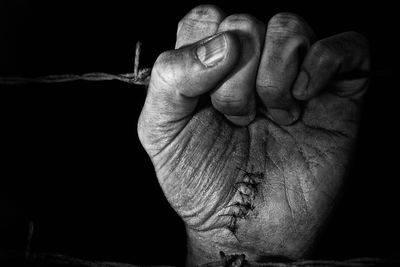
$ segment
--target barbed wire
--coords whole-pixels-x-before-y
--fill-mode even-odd
[[[101,72],[93,72],[81,74],[70,74],[50,75],[38,77],[0,77],[0,85],[19,85],[33,83],[59,83],[79,81],[107,81],[116,80],[118,81],[136,85],[148,85],[150,80],[151,68],[145,68],[139,69],[139,62],[141,50],[141,43],[138,41],[136,44],[134,60],[134,73],[113,74]],[[371,77],[387,77],[392,75],[392,72],[389,70],[375,70],[367,74],[367,75]]]
[[[0,84],[7,85],[19,85],[31,83],[60,83],[78,81],[108,81],[115,80],[131,84],[140,85],[148,85],[150,79],[151,69],[147,68],[139,69],[139,63],[141,48],[141,43],[137,41],[136,46],[134,60],[134,69],[133,73],[113,74],[101,72],[93,72],[81,74],[72,74],[50,75],[38,77],[0,77]]]
[[[150,69],[140,69],[137,76],[133,73],[118,74],[114,74],[98,72],[87,73],[79,75],[75,74],[50,75],[46,76],[32,78],[22,77],[0,77],[0,84],[7,85],[17,85],[31,83],[58,83],[78,81],[105,81],[116,80],[127,83],[131,84],[140,85],[148,85],[150,76]]]

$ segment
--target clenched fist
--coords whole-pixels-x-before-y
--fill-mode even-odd
[[[160,184],[169,202],[185,222],[188,238],[188,264],[200,264],[218,260],[220,251],[226,254],[245,254],[247,260],[260,261],[271,256],[298,258],[306,253],[331,210],[348,169],[357,132],[362,100],[368,86],[367,74],[370,67],[368,42],[356,32],[346,32],[318,41],[309,25],[299,16],[287,13],[277,14],[270,19],[267,25],[248,15],[238,14],[228,16],[215,6],[198,6],[187,14],[178,25],[176,48],[161,54],[153,67],[147,96],[138,124],[138,131],[141,142],[152,160]]]

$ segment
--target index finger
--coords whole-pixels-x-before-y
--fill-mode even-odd
[[[216,6],[212,5],[201,5],[194,8],[179,21],[177,30],[176,43],[175,48],[179,48],[183,46],[191,44],[210,36],[216,33],[220,23],[226,16],[226,15],[221,9]]]

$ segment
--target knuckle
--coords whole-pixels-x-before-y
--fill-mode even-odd
[[[335,49],[328,41],[324,40],[320,40],[311,46],[309,54],[311,54],[314,61],[313,64],[317,65],[318,66],[331,66],[331,65],[335,66],[339,64],[340,64],[341,59],[341,55],[337,54]]]
[[[306,21],[299,15],[294,13],[282,12],[275,15],[269,20],[268,25],[268,32],[275,32],[292,35],[299,34],[305,35],[315,39],[313,32]]]
[[[182,27],[184,24],[184,19],[181,19],[178,23],[177,29],[177,33],[179,33],[181,31]]]
[[[182,18],[178,24],[180,27],[184,24],[190,24],[202,22],[217,23],[224,16],[224,12],[218,7],[214,5],[199,5],[191,10],[187,15]]]
[[[359,48],[356,50],[360,51],[361,56],[363,63],[364,64],[360,67],[367,69],[365,70],[369,70],[371,67],[371,49],[370,42],[366,37],[359,33],[354,31],[348,33],[353,35],[355,40],[354,43],[356,43]]]
[[[169,51],[165,51],[160,54],[157,58],[154,64],[153,68],[156,69],[164,68],[169,62],[170,64],[170,60],[172,57],[172,52],[170,49]]]
[[[293,28],[300,24],[301,24],[305,21],[298,15],[293,13],[286,12],[276,13],[273,17],[272,16],[268,23],[268,26],[272,27],[287,28]]]
[[[264,27],[263,23],[253,16],[249,14],[235,14],[227,17],[221,22],[221,27],[224,29],[237,29],[242,30],[246,32],[251,32],[253,31]]]
[[[174,50],[170,50],[164,52],[159,55],[154,64],[152,69],[152,73],[151,76],[153,81],[153,76],[154,74],[154,79],[159,83],[161,82],[162,84],[167,86],[171,86],[176,83],[179,77],[178,78],[177,64],[173,64],[176,60],[176,56],[174,52]]]
[[[193,14],[198,17],[220,17],[223,13],[222,11],[218,6],[209,4],[205,4],[203,5],[199,5],[192,9],[190,13]]]
[[[365,51],[369,52],[370,50],[370,41],[363,35],[355,31],[349,31],[344,33],[352,38],[350,39],[353,39],[353,43],[357,44],[359,47]]]

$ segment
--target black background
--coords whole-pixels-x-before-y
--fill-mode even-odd
[[[34,251],[52,251],[89,259],[105,260],[143,264],[163,264],[182,265],[185,255],[185,235],[183,224],[166,201],[158,184],[150,161],[139,143],[136,132],[136,124],[145,97],[144,88],[116,82],[75,82],[55,85],[3,86],[0,91],[1,111],[1,145],[2,157],[0,185],[0,249],[25,250],[28,221],[34,220],[35,228],[32,244]],[[298,13],[308,21],[320,39],[346,30],[355,30],[365,35],[371,42],[374,67],[381,74],[373,79],[367,98],[355,162],[341,203],[317,245],[313,258],[344,259],[354,257],[370,257],[399,258],[400,224],[399,213],[399,145],[397,127],[399,122],[398,89],[394,73],[398,51],[395,7],[381,1],[373,3],[326,2],[248,1],[213,1],[227,13],[249,13],[265,22],[275,13],[286,11]],[[152,1],[60,1],[0,0],[0,76],[37,76],[51,74],[92,72],[97,71],[116,73],[132,72],[135,41],[143,42],[141,61],[142,67],[150,67],[160,52],[173,48],[177,22],[192,8],[203,1],[167,1],[160,3]]]

